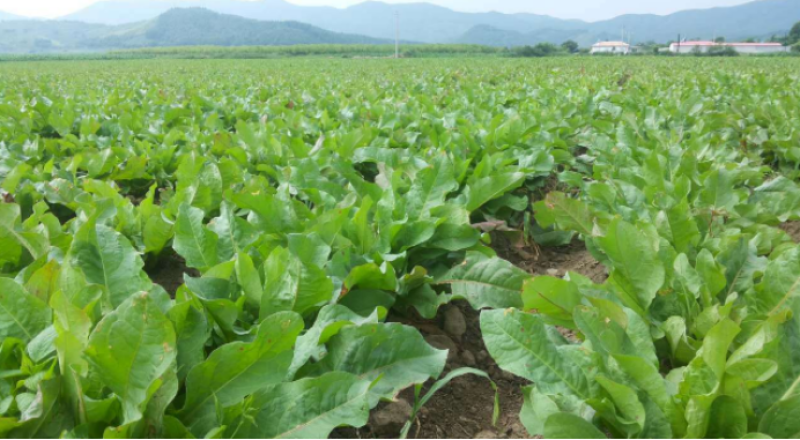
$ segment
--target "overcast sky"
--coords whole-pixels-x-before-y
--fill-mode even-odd
[[[666,14],[680,10],[734,5],[745,3],[749,0],[427,0],[429,2],[464,11],[486,11],[495,10],[503,12],[527,12],[550,15],[562,18],[577,18],[591,21],[604,19],[627,13],[649,13]],[[98,0],[0,0],[0,10],[29,16],[54,17],[73,12]],[[326,5],[344,7],[360,2],[364,0],[288,0],[294,3],[304,5]],[[425,0],[383,0],[390,3],[399,3]]]

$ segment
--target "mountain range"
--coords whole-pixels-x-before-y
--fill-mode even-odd
[[[264,22],[226,14],[221,14],[200,8],[179,8],[170,10],[153,19],[130,24],[110,25],[72,21],[0,21],[0,53],[74,52],[173,46],[275,46],[305,44],[388,44],[389,41],[364,36],[332,32],[308,24],[291,21],[280,21]]]
[[[758,0],[737,6],[685,11],[663,16],[642,14],[620,16],[613,19],[595,22],[561,19],[537,14],[465,13],[426,3],[390,4],[370,0],[344,9],[315,6],[300,6],[281,0],[103,0],[57,20],[17,21],[0,13],[0,51],[9,51],[16,41],[23,41],[34,50],[79,50],[83,47],[103,48],[208,44],[236,45],[247,44],[297,44],[301,42],[335,43],[340,42],[386,42],[394,39],[396,14],[399,18],[401,39],[422,43],[466,43],[508,47],[546,42],[559,43],[571,39],[585,47],[599,41],[620,39],[624,29],[626,39],[636,42],[667,42],[678,37],[710,39],[718,35],[733,40],[783,35],[800,19],[800,0]],[[174,11],[177,7],[189,9],[193,15]],[[196,25],[185,20],[200,20]],[[26,51],[18,46],[16,52]]]
[[[453,42],[474,26],[487,25],[506,30],[521,31],[551,27],[580,29],[585,23],[575,20],[563,20],[547,16],[531,14],[464,13],[427,3],[391,4],[374,1],[368,1],[343,9],[320,6],[300,6],[281,0],[105,0],[61,18],[67,20],[107,24],[122,24],[150,19],[170,9],[178,7],[201,7],[212,11],[260,20],[279,21],[298,21],[336,32],[360,34],[376,38],[393,39],[395,31],[395,13],[399,14],[402,32],[408,39],[425,43],[440,43]]]
[[[14,14],[13,14],[1,11],[0,12],[0,21],[19,20],[21,20],[25,18]]]
[[[795,22],[800,21],[800,0],[759,0],[737,6],[685,11],[663,16],[653,15],[623,15],[613,19],[590,23],[578,20],[564,20],[548,16],[525,13],[505,14],[495,12],[479,13],[465,13],[426,3],[390,4],[377,1],[368,1],[344,9],[314,6],[299,6],[283,0],[103,0],[62,19],[92,23],[121,24],[150,19],[175,7],[202,7],[213,11],[255,19],[276,21],[291,20],[310,24],[330,31],[364,35],[375,38],[393,39],[395,30],[395,12],[399,14],[401,35],[405,35],[407,39],[427,43],[468,42],[500,46],[506,46],[505,42],[551,41],[557,43],[571,38],[585,47],[599,40],[620,37],[623,28],[638,41],[650,41],[663,42],[674,39],[680,34],[686,37],[710,38],[720,35],[732,40],[763,36],[787,31]]]

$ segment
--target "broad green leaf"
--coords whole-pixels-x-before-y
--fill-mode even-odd
[[[725,369],[726,374],[741,379],[747,386],[749,390],[757,387],[770,380],[778,372],[778,366],[776,362],[768,359],[745,359],[727,366]]]
[[[709,420],[708,430],[706,434],[707,438],[744,438],[748,430],[747,416],[742,405],[730,396],[722,395],[717,398],[712,405]]]
[[[685,199],[682,202],[667,210],[660,212],[656,218],[655,223],[658,228],[660,234],[670,242],[674,246],[676,251],[680,253],[691,253],[700,240],[700,232],[694,218],[691,214],[689,205]]]
[[[203,362],[192,368],[186,379],[187,396],[184,406],[179,413],[179,417],[196,436],[203,436],[215,426],[214,414],[216,404],[224,407],[239,403],[244,397],[268,386],[285,380],[293,357],[292,347],[303,328],[303,322],[300,316],[291,312],[273,314],[260,324],[256,338],[253,342],[233,342],[222,346],[216,350]]]
[[[646,411],[644,406],[639,400],[637,393],[631,388],[623,384],[617,383],[602,375],[598,375],[595,379],[608,395],[615,406],[618,414],[615,420],[609,420],[609,423],[633,427],[631,434],[635,434],[641,432],[644,428],[646,420]]]
[[[513,172],[509,173],[501,173],[482,178],[472,183],[468,184],[469,196],[466,205],[466,209],[471,212],[475,211],[488,202],[505,194],[521,185],[525,178],[525,174],[518,172]]]
[[[686,438],[705,438],[711,423],[711,412],[713,404],[717,397],[715,394],[705,394],[701,395],[695,395],[688,399],[686,406],[685,415],[687,424],[686,433]]]
[[[620,355],[614,355],[615,359],[622,369],[631,379],[636,386],[645,392],[664,414],[672,427],[672,432],[677,436],[682,436],[686,431],[686,420],[684,419],[683,410],[675,402],[672,395],[668,389],[666,380],[659,373],[655,366],[636,356]]]
[[[294,438],[298,439],[317,438],[327,438],[334,429],[339,426],[362,427],[368,422],[370,406],[369,396],[371,381],[343,372],[332,372],[319,377],[303,379],[295,382],[280,384],[255,392],[248,404],[248,414],[230,425],[225,437],[236,438]]]
[[[711,295],[716,295],[724,289],[727,282],[724,268],[719,265],[714,259],[713,255],[706,249],[703,249],[698,255],[696,261],[696,270],[703,280],[706,288],[710,291]]]
[[[607,437],[601,431],[581,417],[568,413],[559,412],[551,415],[546,419],[544,430],[544,438],[553,439],[606,439]]]
[[[575,310],[575,322],[578,328],[587,340],[591,341],[593,350],[601,354],[605,360],[610,356],[622,354],[625,355],[639,355],[638,349],[622,327],[616,322],[604,317],[598,309],[582,306],[578,306]]]
[[[404,222],[400,224],[396,224],[392,231],[391,243],[391,247],[394,253],[400,253],[421,245],[431,239],[436,231],[438,225],[432,220],[424,220],[418,221]]]
[[[406,205],[406,212],[409,218],[417,218],[422,217],[429,213],[431,209],[443,204],[448,194],[458,189],[458,184],[455,178],[452,162],[445,154],[440,154],[433,162],[433,163],[418,173],[415,180],[406,196],[407,200]]]
[[[537,389],[535,385],[523,387],[523,395],[524,399],[522,407],[519,414],[520,420],[530,435],[535,436],[543,436],[545,423],[549,416],[561,411],[558,406],[551,397],[544,394]]]
[[[194,223],[194,217],[189,213],[191,231],[184,229],[188,225],[180,223],[181,211],[177,225],[183,235],[179,240],[186,252],[191,252],[190,255],[196,255],[187,241],[186,231],[192,235],[196,234],[202,238],[198,247],[203,258],[215,259],[220,262],[229,261],[236,255],[244,251],[246,247],[256,240],[254,227],[244,219],[237,216],[233,205],[227,202],[223,202],[220,209],[220,215],[209,222],[208,228],[218,239],[216,243],[216,257],[212,251],[214,238],[207,231],[203,231],[202,226]],[[202,245],[204,239],[207,245]]]
[[[718,168],[708,173],[699,195],[699,203],[703,206],[724,210],[731,212],[739,201],[738,195],[734,189],[734,173],[723,168]]]
[[[365,324],[344,328],[327,342],[328,353],[315,368],[321,372],[334,371],[342,371],[354,374],[360,378],[372,381],[381,378],[371,392],[375,403],[378,397],[391,399],[404,389],[414,384],[422,383],[431,378],[437,378],[443,370],[447,356],[445,351],[435,349],[427,344],[420,333],[416,329],[398,324]]]
[[[549,338],[543,320],[540,316],[524,313],[514,309],[490,310],[481,313],[481,328],[487,349],[501,368],[535,383],[540,390],[549,393],[560,393],[571,394],[585,399],[591,396],[589,380],[579,366],[572,363]]]
[[[600,248],[609,258],[613,265],[609,282],[614,286],[620,295],[620,300],[627,306],[642,314],[647,310],[655,297],[656,293],[663,285],[665,278],[665,270],[657,255],[658,244],[653,242],[651,237],[633,225],[617,219],[606,230],[606,236],[595,240]]]
[[[365,317],[371,315],[376,309],[381,308],[388,310],[392,308],[397,302],[394,294],[382,290],[360,289],[356,289],[345,294],[338,299],[337,304],[342,305],[348,308],[359,315]]]
[[[297,339],[292,365],[288,376],[292,377],[312,356],[319,348],[319,344],[325,344],[329,339],[337,334],[342,328],[352,325],[361,325],[367,323],[377,323],[379,319],[379,309],[376,309],[370,316],[364,317],[341,305],[328,305],[321,309],[312,327]]]
[[[554,320],[553,323],[567,327],[573,327],[572,318],[574,308],[581,303],[581,295],[577,286],[569,281],[552,277],[535,277],[525,281],[522,296],[525,310],[533,310]]]
[[[24,249],[30,254],[33,259],[37,259],[47,252],[49,245],[47,236],[40,232],[22,230],[20,223],[20,218],[21,214],[19,205],[15,204],[2,203],[0,206],[0,262],[10,262],[16,264],[21,256],[22,249]]]
[[[285,194],[274,196],[267,194],[244,194],[233,194],[230,200],[240,208],[251,210],[252,214],[251,222],[263,233],[285,233],[302,231],[305,206],[298,201],[291,199]]]
[[[465,261],[451,270],[446,274],[436,280],[435,285],[450,285],[454,298],[467,300],[476,309],[487,307],[498,308],[523,306],[522,298],[523,284],[530,276],[507,261],[497,258],[489,258],[477,252],[468,252]]]
[[[322,239],[318,233],[314,232],[309,234],[288,234],[288,246],[290,251],[306,264],[314,265],[323,269],[328,262],[329,255],[331,251],[331,246]]]
[[[759,423],[758,432],[763,433],[773,438],[796,438],[800,437],[800,394],[780,401],[771,407],[764,415]]]
[[[9,434],[9,438],[58,438],[66,431],[72,428],[73,422],[67,409],[59,399],[61,391],[60,387],[61,383],[59,376],[49,380],[41,381],[37,386],[35,396],[31,403],[21,414],[17,426]],[[0,433],[2,433],[2,422],[0,422]]]
[[[159,254],[163,250],[174,235],[174,224],[165,220],[162,207],[156,204],[155,197],[157,186],[155,183],[150,188],[145,199],[139,204],[139,214],[143,223],[142,238],[144,242],[146,252],[150,253]]]
[[[153,285],[142,270],[144,263],[127,238],[106,226],[89,221],[84,224],[75,236],[70,253],[72,257],[71,261],[74,266],[81,270],[87,282],[103,286],[107,293],[111,306],[116,308],[136,293],[149,290]]]
[[[198,310],[191,302],[185,302],[174,306],[169,310],[168,315],[173,324],[176,334],[177,356],[177,374],[179,379],[183,380],[191,369],[205,359],[204,347],[209,336],[210,330],[206,316],[202,310]]]
[[[587,237],[592,236],[592,232],[594,228],[594,219],[588,206],[584,203],[578,200],[568,197],[562,193],[555,192],[547,195],[545,199],[534,204],[535,217],[539,225],[544,228],[555,226],[562,230],[569,231],[575,231]]]
[[[438,311],[441,306],[450,302],[453,296],[444,293],[438,294],[429,284],[425,284],[409,291],[406,295],[398,297],[394,307],[401,309],[407,309],[413,306],[421,316],[426,319],[434,319]]]
[[[735,292],[743,294],[749,291],[753,286],[756,273],[763,271],[766,265],[766,259],[762,257],[758,257],[755,246],[742,239],[735,244],[727,248],[719,255],[718,260],[721,265],[725,267],[725,276],[727,280],[727,294]]]
[[[32,340],[42,331],[50,325],[52,312],[47,305],[41,300],[25,291],[23,287],[10,278],[0,278],[0,338],[17,338],[25,342]]]
[[[282,311],[292,311],[303,314],[330,301],[333,295],[333,282],[323,270],[311,264],[307,264],[283,248],[276,248],[269,256],[264,264],[265,284],[260,306],[260,318],[265,318],[272,314]]]
[[[203,270],[214,266],[219,263],[217,246],[219,239],[217,234],[203,226],[204,211],[184,204],[179,209],[175,225],[174,249],[185,259],[188,266]],[[228,246],[234,246],[231,241]]]
[[[702,349],[702,358],[708,366],[721,380],[725,371],[730,346],[740,331],[740,327],[730,320],[725,319],[712,329],[704,339]]]
[[[456,225],[444,223],[438,226],[434,234],[425,245],[427,247],[442,249],[453,252],[460,251],[471,248],[477,244],[481,235],[479,231],[467,224]]]
[[[29,342],[26,348],[31,360],[35,363],[40,363],[55,352],[55,340],[58,334],[54,326],[51,325],[43,330],[30,341]]]
[[[176,341],[175,332],[171,323],[161,311],[149,294],[144,293],[133,296],[99,322],[90,337],[89,344],[85,352],[91,366],[103,383],[115,393],[122,403],[124,425],[139,420],[153,391],[159,387],[158,379],[170,368],[175,369],[176,349]]]
[[[48,302],[52,294],[58,287],[58,277],[60,269],[60,264],[55,260],[50,260],[41,267],[36,270],[25,283],[26,290],[43,301]]]
[[[251,257],[245,253],[237,254],[235,265],[235,270],[238,283],[241,287],[248,303],[254,306],[260,306],[263,295],[263,283],[260,275]]]
[[[800,248],[794,247],[767,264],[762,283],[758,286],[756,294],[748,296],[747,300],[754,313],[771,314],[776,314],[788,306],[787,302],[800,295]]]
[[[367,289],[384,290],[392,292],[397,291],[397,276],[393,266],[388,263],[384,263],[379,266],[374,263],[368,263],[353,268],[348,275],[344,283],[348,290],[352,290],[357,287],[361,289]]]

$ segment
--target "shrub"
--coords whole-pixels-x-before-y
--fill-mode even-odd
[[[559,52],[559,49],[554,45],[550,43],[540,43],[534,46],[522,46],[514,49],[513,56],[518,57],[543,57],[553,55]]]

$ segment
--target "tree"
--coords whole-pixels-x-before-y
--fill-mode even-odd
[[[579,44],[572,40],[569,40],[562,43],[561,47],[566,51],[569,53],[574,53],[578,52],[579,48]]]
[[[514,49],[514,56],[521,57],[543,57],[552,55],[558,53],[558,48],[554,45],[550,43],[540,43],[535,46],[526,46],[518,47]]]
[[[717,43],[725,43],[726,41],[725,37],[723,37],[721,36],[714,39],[714,42]]]
[[[800,42],[800,22],[797,22],[792,28],[788,36],[787,46],[788,45],[792,45],[797,43]]]

